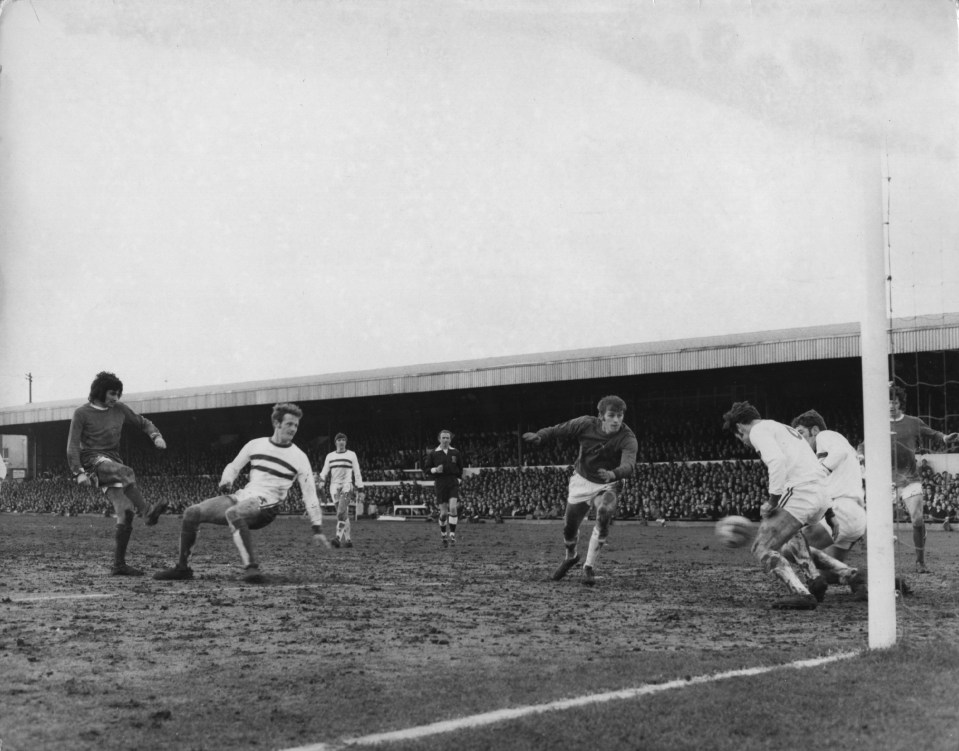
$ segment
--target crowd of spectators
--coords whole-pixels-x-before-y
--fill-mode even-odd
[[[714,520],[733,513],[758,520],[760,504],[766,499],[766,470],[761,461],[736,459],[731,461],[638,463],[633,477],[627,480],[617,511],[619,518],[643,520]],[[464,477],[460,491],[460,516],[469,519],[527,518],[538,519],[562,518],[572,466],[558,466],[485,468]],[[79,487],[68,477],[56,476],[42,479],[4,483],[0,490],[0,512],[62,514],[111,513],[100,491]],[[147,499],[162,497],[171,501],[168,513],[181,514],[187,506],[217,494],[218,473],[189,475],[138,475],[140,485]],[[364,513],[383,514],[396,505],[424,505],[434,512],[434,489],[412,479],[381,484],[367,484]],[[947,472],[935,472],[927,464],[922,467],[927,516],[938,521],[959,519],[959,478]],[[291,514],[305,511],[298,487],[294,485],[284,509]]]
[[[627,483],[618,511],[622,518],[651,519],[714,519],[732,513],[755,518],[765,496],[766,470],[753,451],[723,433],[716,409],[682,412],[672,409],[654,410],[643,408],[627,414],[640,446],[635,474]],[[559,442],[536,446],[522,443],[516,430],[460,432],[453,442],[464,454],[467,466],[482,469],[465,477],[460,492],[461,516],[480,518],[549,518],[562,517],[571,465],[577,450],[575,442]],[[145,441],[129,440],[123,447],[123,455],[134,468],[146,498],[166,497],[172,514],[182,512],[187,506],[216,494],[216,484],[225,465],[234,458],[244,439],[236,436],[204,444],[196,440],[170,440],[168,450],[158,453]],[[358,453],[367,487],[367,500],[380,514],[397,504],[433,504],[433,489],[419,484],[422,457],[434,444],[431,437],[405,430],[351,433],[349,446]],[[68,514],[100,512],[107,508],[100,493],[80,488],[71,481],[65,464],[43,468],[39,479],[5,483],[0,494],[0,511],[26,511]],[[959,482],[947,473],[935,473],[927,465],[923,470],[927,514],[934,519],[956,518],[959,507]],[[830,425],[856,445],[861,441],[861,418],[839,407],[824,410]],[[331,446],[319,438],[301,445],[317,471]],[[808,408],[809,404],[782,405],[776,415],[785,421]],[[303,508],[296,485],[286,506],[295,513]]]
[[[753,452],[721,431],[720,409],[701,411],[638,412],[633,420],[627,413],[627,422],[636,434],[639,446],[638,463],[683,462],[747,459],[756,458]],[[158,452],[135,436],[125,439],[121,454],[140,476],[218,474],[241,447],[243,439],[236,435],[232,441],[203,444],[194,439],[187,441],[170,438],[167,451]],[[469,467],[519,467],[556,466],[570,463],[577,449],[575,442],[558,442],[535,446],[522,443],[515,428],[496,431],[463,431],[455,435],[453,443],[464,455]],[[395,481],[414,478],[426,452],[435,445],[434,435],[418,435],[409,430],[378,429],[374,432],[350,431],[350,448],[358,453],[365,479],[373,481]],[[861,420],[840,409],[822,411],[829,419],[829,427],[842,433],[856,446],[860,441]],[[315,467],[319,467],[332,445],[318,439],[301,445]],[[782,412],[781,419],[787,420],[806,409],[809,405],[797,405]],[[68,474],[64,463],[46,468],[52,474]],[[535,429],[543,425],[530,425],[522,429]]]

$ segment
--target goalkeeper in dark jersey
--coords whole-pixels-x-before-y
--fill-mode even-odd
[[[143,575],[143,571],[127,565],[125,558],[135,515],[145,516],[147,526],[154,526],[168,502],[162,499],[150,508],[137,485],[133,469],[123,463],[119,454],[120,440],[123,427],[127,425],[134,427],[146,434],[158,449],[166,449],[166,444],[159,431],[151,421],[135,412],[120,400],[124,386],[115,374],[104,371],[98,373],[91,385],[88,402],[75,410],[71,421],[67,450],[68,463],[75,480],[82,486],[98,486],[113,504],[117,517],[114,563],[111,571],[112,575],[133,576]]]

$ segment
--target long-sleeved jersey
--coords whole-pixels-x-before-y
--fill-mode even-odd
[[[98,456],[105,456],[117,462],[122,463],[119,452],[121,433],[124,425],[132,425],[154,439],[161,434],[151,421],[135,412],[123,402],[117,402],[115,406],[108,408],[98,407],[89,402],[76,409],[72,417],[67,444],[67,458],[71,471],[75,474],[85,467]]]
[[[855,499],[860,505],[864,505],[864,494],[862,472],[858,459],[857,451],[844,436],[837,432],[829,430],[820,430],[815,437],[815,451],[820,463],[827,472],[826,487],[830,500],[842,497]]]
[[[786,489],[817,480],[822,481],[827,473],[803,436],[794,429],[777,421],[764,419],[754,424],[749,433],[749,440],[767,466],[769,478],[768,491],[771,495],[782,495]]]
[[[320,482],[324,484],[328,475],[331,480],[331,486],[350,486],[354,484],[358,489],[362,489],[364,485],[357,456],[353,450],[346,450],[342,452],[334,451],[327,454],[319,476]]]
[[[233,461],[224,468],[219,485],[232,484],[246,465],[250,464],[250,480],[244,488],[245,493],[260,496],[264,507],[274,506],[285,500],[294,481],[299,482],[305,504],[312,524],[321,524],[322,512],[319,504],[313,472],[307,455],[298,447],[292,444],[281,446],[268,437],[253,439],[243,447]]]
[[[890,420],[891,432],[891,452],[893,481],[900,488],[911,483],[920,481],[916,458],[916,452],[921,437],[937,437],[942,440],[942,434],[926,425],[920,418],[903,414]]]
[[[463,460],[462,453],[457,449],[451,446],[445,451],[438,446],[426,455],[424,462],[424,469],[427,477],[432,478],[436,486],[457,486],[463,470]],[[441,472],[434,474],[430,472],[433,467],[441,467]]]
[[[599,468],[611,471],[620,479],[632,476],[638,451],[638,442],[632,430],[624,424],[617,432],[611,434],[603,432],[601,418],[592,416],[582,416],[554,426],[541,429],[535,433],[544,441],[562,437],[571,437],[579,442],[579,451],[574,464],[575,472],[593,483],[605,483],[598,473]]]

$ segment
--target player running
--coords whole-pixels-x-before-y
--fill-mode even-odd
[[[583,584],[592,586],[595,582],[594,567],[601,548],[605,545],[618,500],[623,488],[623,479],[632,476],[638,451],[638,442],[632,430],[623,423],[626,403],[617,396],[610,395],[602,398],[597,405],[598,417],[582,416],[560,424],[524,434],[522,439],[534,445],[557,438],[570,437],[579,441],[579,451],[574,466],[574,472],[570,479],[564,521],[565,558],[551,578],[561,580],[580,560],[577,547],[580,526],[593,505],[596,509],[596,521],[590,538],[583,570]]]
[[[257,438],[247,443],[232,462],[225,467],[219,483],[221,494],[188,507],[184,513],[181,529],[179,557],[175,567],[156,572],[154,578],[160,580],[186,580],[194,578],[188,563],[201,524],[208,523],[229,527],[245,569],[244,580],[253,584],[264,581],[254,554],[250,531],[266,526],[274,520],[294,481],[299,483],[316,542],[327,547],[329,543],[322,531],[322,510],[318,500],[313,472],[308,458],[304,452],[292,443],[303,411],[293,403],[274,404],[271,417],[274,431],[271,437]],[[234,482],[246,465],[250,465],[249,482],[236,492],[230,492]]]
[[[916,458],[916,452],[921,438],[933,438],[947,445],[959,439],[959,433],[944,434],[929,427],[920,418],[904,414],[901,409],[907,399],[905,389],[900,386],[890,385],[890,414],[892,473],[897,497],[906,509],[912,522],[916,562],[916,572],[920,574],[929,573],[924,557],[926,534],[923,512],[924,496]]]
[[[364,486],[357,455],[354,451],[346,449],[348,437],[343,433],[338,433],[334,438],[336,450],[327,454],[319,478],[321,487],[325,484],[327,477],[331,478],[329,491],[331,498],[337,509],[337,517],[336,535],[331,541],[332,546],[336,548],[344,547],[352,549],[351,528],[349,517],[349,506],[355,497],[358,518],[365,496],[363,490]]]
[[[135,412],[120,400],[124,385],[114,373],[101,370],[92,382],[87,403],[77,408],[72,416],[67,445],[67,458],[70,469],[79,486],[99,486],[114,506],[116,517],[114,561],[110,574],[121,576],[141,576],[144,572],[126,564],[126,552],[132,533],[134,515],[145,516],[147,526],[154,526],[168,502],[162,499],[150,508],[137,485],[134,470],[122,462],[119,452],[122,430],[125,425],[130,425],[147,434],[158,449],[166,449],[166,444],[159,431],[151,421]]]
[[[755,407],[745,401],[734,403],[729,411],[725,413],[723,429],[729,431],[746,446],[750,446],[758,452],[768,471],[768,500],[762,504],[760,526],[752,547],[753,554],[767,573],[771,573],[784,584],[792,595],[773,603],[773,609],[816,609],[817,599],[800,579],[781,552],[784,545],[805,526],[818,523],[830,508],[824,482],[825,471],[803,437],[794,428],[772,420],[763,419]]]

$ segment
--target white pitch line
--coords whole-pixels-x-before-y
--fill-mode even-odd
[[[64,599],[97,599],[112,598],[118,595],[110,593],[96,594],[81,594],[51,593],[53,594],[35,595],[23,597],[14,596],[8,598],[13,602],[30,602],[51,600]],[[0,594],[0,600],[7,599]]]
[[[741,669],[683,679],[679,679],[659,684],[646,684],[639,687],[597,694],[593,694],[541,704],[494,711],[405,729],[374,734],[327,743],[320,743],[286,749],[283,751],[335,751],[355,746],[371,746],[388,742],[414,740],[434,735],[503,722],[531,715],[595,704],[646,696],[678,688],[715,682],[737,677],[755,676],[786,668],[800,669],[819,666],[855,657],[861,654],[859,650],[779,665]]]

